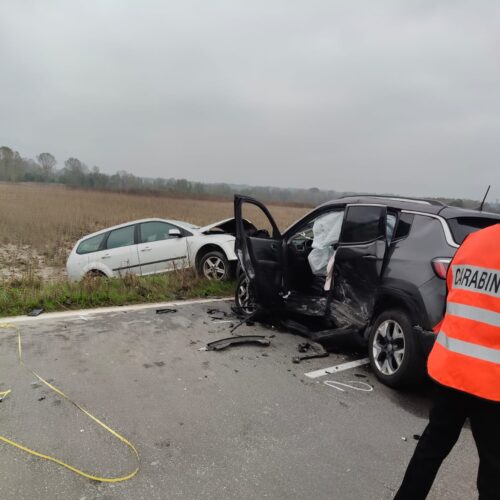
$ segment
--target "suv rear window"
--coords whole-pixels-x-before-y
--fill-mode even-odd
[[[455,243],[462,244],[465,238],[470,234],[481,229],[485,228],[500,222],[500,219],[493,219],[485,217],[460,217],[449,219],[447,221],[452,233]]]

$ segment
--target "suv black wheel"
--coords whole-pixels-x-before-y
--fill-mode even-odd
[[[231,280],[231,272],[229,262],[226,257],[222,252],[215,251],[211,251],[202,256],[199,263],[199,273],[208,279],[212,280],[223,281]]]
[[[401,387],[418,381],[423,373],[422,361],[419,353],[410,318],[403,310],[393,309],[381,313],[377,318],[374,323],[369,336],[369,356],[371,365],[377,377],[385,384],[392,387]]]
[[[235,293],[235,308],[237,313],[243,315],[249,315],[255,312],[256,308],[254,294],[251,286],[246,276],[243,272],[238,278]]]

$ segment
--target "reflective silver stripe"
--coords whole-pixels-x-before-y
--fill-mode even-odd
[[[447,306],[447,313],[456,316],[467,319],[476,321],[500,328],[500,313],[490,310],[448,301]]]
[[[489,268],[463,264],[453,264],[452,267],[453,278],[452,287],[454,289],[460,289],[484,294],[498,298],[500,298],[500,270]]]
[[[438,336],[436,341],[451,352],[453,352],[500,365],[500,350],[486,347],[476,344],[449,337],[442,331],[441,331]]]

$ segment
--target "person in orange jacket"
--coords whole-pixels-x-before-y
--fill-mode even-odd
[[[480,461],[477,479],[477,485],[480,500],[500,500],[500,223],[468,236],[453,258],[447,276],[448,291],[446,313],[442,322],[438,327],[439,333],[428,360],[428,374],[438,383],[428,424],[419,441],[394,500],[420,500],[426,498],[441,464],[457,441],[465,421],[469,418]]]

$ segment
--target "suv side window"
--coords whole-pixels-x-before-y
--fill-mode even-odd
[[[342,230],[341,239],[341,243],[363,243],[373,241],[386,234],[385,217],[386,208],[377,206],[350,206],[347,210]]]
[[[77,248],[76,253],[81,255],[95,252],[99,250],[104,239],[107,233],[103,233],[86,239],[79,244]]]
[[[171,238],[169,234],[169,229],[176,229],[178,228],[168,223],[156,221],[151,222],[141,223],[140,225],[141,243],[149,243],[157,241],[165,240]]]
[[[413,214],[403,213],[403,211],[400,215],[399,219],[393,239],[396,240],[404,238],[410,233],[411,226],[413,222],[414,216]]]
[[[121,228],[117,229],[110,232],[107,241],[107,249],[117,248],[132,245],[135,243],[135,226],[128,226]]]

